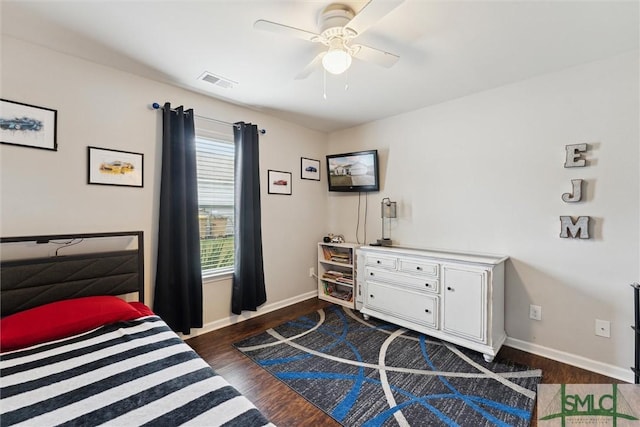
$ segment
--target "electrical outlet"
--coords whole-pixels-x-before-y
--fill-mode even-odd
[[[596,319],[595,322],[595,335],[610,338],[610,322],[605,320]]]
[[[542,311],[541,306],[534,305],[530,305],[530,310],[529,315],[530,319],[537,320],[541,320],[541,313]]]
[[[309,277],[314,277],[315,273],[314,267],[310,267],[309,270]]]

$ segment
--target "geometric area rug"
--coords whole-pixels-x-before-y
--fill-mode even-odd
[[[330,306],[281,325],[234,344],[238,350],[344,426],[474,426],[528,426],[535,402],[537,385],[541,378],[541,371],[502,362],[486,362],[480,353],[466,349],[372,318],[365,321],[360,313],[340,306]]]

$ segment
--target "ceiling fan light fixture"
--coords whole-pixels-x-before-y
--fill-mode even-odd
[[[341,74],[347,70],[351,66],[352,58],[350,54],[345,50],[341,48],[330,48],[327,52],[322,59],[322,63],[325,70],[331,73],[336,75]]]

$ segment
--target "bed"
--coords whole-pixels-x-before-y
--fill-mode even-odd
[[[144,304],[143,232],[124,232],[2,238],[1,288],[0,305],[2,316],[0,327],[0,425],[51,426],[55,425],[166,426],[188,425],[205,426],[272,426],[254,405],[221,377]],[[129,301],[116,296],[138,294],[138,301]]]

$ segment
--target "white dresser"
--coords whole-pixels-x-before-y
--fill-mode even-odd
[[[492,361],[506,339],[504,324],[504,266],[507,256],[395,247],[380,247],[368,246],[357,249],[357,279],[356,308],[366,315],[380,319],[481,352],[487,361]]]

